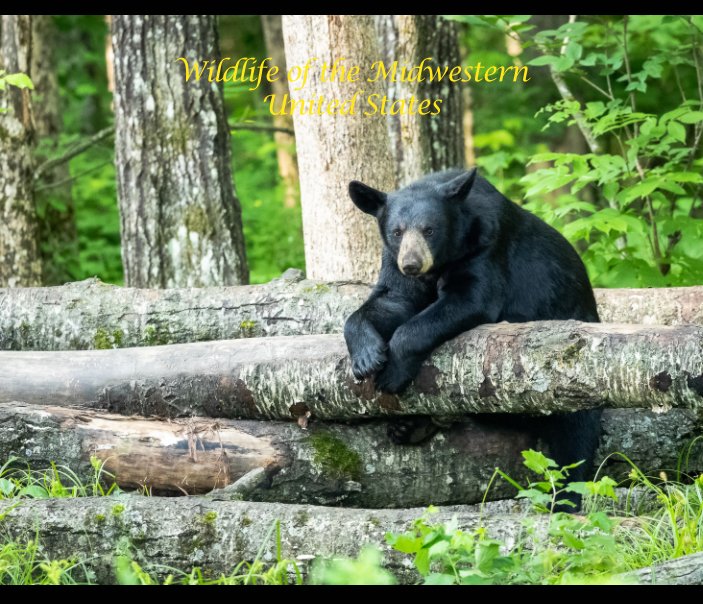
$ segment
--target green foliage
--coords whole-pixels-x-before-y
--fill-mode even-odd
[[[382,555],[378,548],[371,546],[366,546],[361,551],[356,559],[347,559],[343,558],[327,560],[320,558],[316,559],[311,570],[311,577],[309,583],[317,585],[395,585],[397,581],[393,575],[382,567]]]
[[[0,541],[0,585],[55,585],[76,584],[74,574],[79,565],[74,560],[62,559],[49,559],[42,555],[40,543],[35,539],[31,539],[25,542],[15,539],[6,541]]]
[[[34,86],[29,76],[23,73],[14,73],[10,74],[3,70],[0,70],[0,91],[5,91],[8,85],[21,89],[28,89],[33,90]]]
[[[413,555],[413,563],[426,584],[523,584],[606,583],[614,581],[613,575],[627,570],[621,559],[614,532],[615,524],[603,511],[594,511],[583,517],[553,511],[556,505],[571,504],[562,496],[568,492],[589,493],[595,496],[614,498],[613,481],[607,477],[596,482],[564,484],[570,471],[579,463],[559,468],[554,461],[534,450],[523,451],[524,465],[538,477],[523,488],[501,471],[495,471],[519,488],[518,497],[529,499],[535,512],[548,513],[546,529],[529,516],[523,521],[524,537],[511,549],[504,542],[490,537],[483,526],[468,532],[458,529],[456,519],[442,524],[431,524],[430,519],[436,508],[429,508],[426,514],[415,522],[411,530],[404,533],[387,535],[387,543],[398,551]],[[534,545],[527,548],[525,539],[529,537]]]
[[[71,469],[52,463],[48,469],[32,469],[28,467],[20,467],[18,458],[10,457],[0,468],[0,499],[34,498],[36,499],[105,496],[121,492],[113,481],[108,484],[106,480],[113,476],[104,470],[104,462],[96,457],[90,459],[92,473],[88,482],[83,482]]]
[[[234,180],[243,211],[243,228],[252,283],[262,283],[278,276],[289,267],[304,268],[301,207],[287,208],[283,205],[283,185],[279,176],[272,133],[238,130],[233,132],[232,152]],[[120,220],[117,201],[113,140],[109,138],[70,160],[71,185],[78,239],[78,251],[60,249],[56,243],[44,242],[44,247],[55,246],[44,250],[56,266],[54,272],[74,281],[96,276],[106,283],[123,284],[123,273],[120,250]],[[112,124],[111,95],[107,89],[104,46],[107,29],[102,16],[63,16],[55,17],[61,42],[57,50],[59,81],[63,106],[64,131],[51,155],[61,155],[86,137]],[[260,55],[264,52],[258,17],[233,17],[221,23],[223,47],[236,37],[239,48],[229,50],[243,56]],[[271,118],[259,98],[244,86],[226,83],[225,100],[231,122],[241,123],[253,120],[259,123],[270,123]],[[69,209],[50,196],[47,202],[60,215]],[[41,206],[38,212],[47,213]]]
[[[544,28],[544,24],[559,18],[543,16],[528,23],[529,15],[455,16],[456,20],[469,23],[467,42],[470,49],[501,46],[498,37],[507,35],[519,41],[523,53],[513,58],[505,52],[494,55],[494,64],[521,63],[523,56],[530,69],[532,98],[528,98],[522,87],[513,85],[509,93],[490,86],[474,86],[477,162],[505,194],[516,200],[527,198],[526,207],[557,228],[580,250],[594,285],[605,287],[630,287],[688,285],[703,283],[703,220],[701,139],[703,135],[703,37],[697,17],[648,15],[588,17]],[[595,147],[584,153],[566,135],[566,126],[588,133]],[[469,52],[470,62],[487,57],[479,52]],[[557,94],[557,77],[568,92],[564,96]],[[542,109],[532,119],[531,110],[542,105]],[[558,151],[559,146],[571,147],[575,152]]]

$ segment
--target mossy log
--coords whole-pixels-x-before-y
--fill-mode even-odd
[[[311,422],[306,430],[292,422],[192,418],[167,421],[56,407],[0,403],[0,461],[16,456],[19,464],[38,469],[50,467],[53,462],[69,468],[88,484],[93,478],[91,456],[100,459],[109,475],[106,480],[127,488],[146,486],[156,494],[202,494],[218,488],[212,496],[229,497],[232,484],[239,495],[247,500],[390,508],[429,505],[467,504],[515,496],[515,489],[500,478],[489,484],[496,467],[525,484],[521,451],[530,448],[547,450],[525,431],[468,417],[444,430],[422,446],[396,446],[387,438],[385,422],[373,420],[351,424],[323,424]],[[599,461],[615,450],[624,454],[649,475],[664,469],[673,477],[679,454],[702,428],[690,411],[674,410],[658,422],[652,411],[608,410],[603,415],[603,436],[597,457]],[[603,473],[623,479],[630,469],[616,455],[606,462]],[[690,473],[703,472],[703,447],[695,447],[682,469]],[[245,490],[241,490],[243,476],[252,478]]]
[[[264,285],[171,289],[134,289],[108,285],[92,279],[57,287],[0,289],[0,350],[69,350],[140,346],[266,336],[341,333],[344,321],[368,296],[370,289],[366,284],[345,282],[328,283],[303,279],[299,271],[289,270],[282,277]],[[601,319],[606,322],[674,325],[689,323],[703,324],[703,287],[660,289],[598,289],[596,295]]]
[[[600,407],[617,408],[645,408],[662,414],[674,408],[686,408],[698,413],[703,406],[703,326],[654,326],[548,321],[531,323],[484,325],[465,333],[438,348],[423,367],[413,385],[401,396],[376,393],[370,380],[358,385],[353,378],[344,339],[340,334],[258,338],[111,350],[42,352],[0,351],[0,401],[90,408],[125,414],[168,417],[200,415],[227,418],[291,420],[310,414],[318,420],[348,420],[397,415],[459,416],[472,413],[552,413]]]
[[[372,507],[407,507],[432,504],[481,502],[496,466],[518,479],[524,474],[519,451],[536,446],[535,440],[515,429],[483,425],[467,418],[420,447],[393,445],[386,435],[385,422],[371,421],[353,425],[311,423],[306,430],[292,422],[215,420],[199,418],[163,421],[44,406],[16,404],[0,404],[0,461],[13,456],[35,469],[49,467],[52,461],[68,467],[86,482],[92,478],[91,455],[104,462],[104,470],[113,475],[116,483],[123,487],[146,486],[158,493],[196,494],[231,485],[257,467],[265,471],[243,495],[250,500]],[[488,494],[492,500],[514,496],[516,490],[504,481],[496,481]]]

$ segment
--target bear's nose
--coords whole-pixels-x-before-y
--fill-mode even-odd
[[[420,273],[422,265],[420,259],[415,257],[412,257],[405,260],[402,265],[402,269],[405,274],[411,276],[415,276]]]

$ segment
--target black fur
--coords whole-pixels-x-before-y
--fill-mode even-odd
[[[475,171],[451,170],[430,175],[398,191],[386,194],[355,181],[349,184],[350,197],[359,208],[377,218],[384,245],[380,277],[370,297],[345,323],[345,335],[355,377],[361,379],[373,376],[378,390],[398,394],[410,384],[423,362],[437,346],[463,332],[485,323],[570,319],[599,322],[595,299],[584,265],[575,250],[561,234],[541,220],[510,201]],[[587,462],[572,472],[572,480],[583,480],[590,471],[599,434],[600,411],[591,411],[545,417],[531,422],[549,445],[551,455],[561,466],[583,459]],[[422,231],[435,263],[427,273],[413,278],[402,274],[396,263],[400,242],[399,231],[413,228]],[[411,426],[406,420],[389,431],[395,441],[414,441]]]

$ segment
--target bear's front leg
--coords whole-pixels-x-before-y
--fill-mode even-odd
[[[352,372],[357,380],[362,380],[374,374],[383,366],[387,359],[387,344],[376,330],[371,322],[364,317],[363,307],[350,316],[345,324],[344,333],[352,364]]]
[[[401,343],[402,337],[397,339],[396,334],[402,334],[402,325],[390,341],[387,354],[388,359],[384,367],[379,371],[374,380],[376,389],[383,392],[395,394],[401,392],[407,388],[419,371],[424,358],[413,352]]]
[[[422,364],[437,346],[478,325],[495,321],[499,313],[490,304],[474,295],[447,295],[441,298],[398,328],[390,340],[387,353],[388,359],[383,369],[376,375],[375,382],[377,390],[389,393],[400,393],[410,384],[419,371]]]

